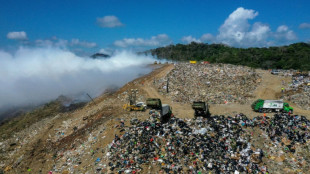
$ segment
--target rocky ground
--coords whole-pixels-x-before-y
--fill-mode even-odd
[[[158,82],[177,70],[175,65],[164,65],[147,75],[130,82],[116,92],[103,95],[95,99],[95,103],[91,102],[74,111],[63,113],[54,113],[38,121],[23,119],[29,123],[25,126],[21,125],[16,131],[12,130],[12,136],[3,136],[0,145],[0,161],[1,172],[8,173],[111,173],[117,173],[116,167],[111,171],[115,161],[109,157],[116,154],[111,150],[113,143],[117,143],[118,138],[124,138],[124,134],[132,129],[136,124],[132,124],[131,120],[136,118],[140,122],[151,122],[153,118],[146,112],[130,112],[123,109],[123,105],[127,103],[128,91],[132,89],[138,89],[138,101],[144,101],[149,97],[160,98],[163,102],[171,105],[176,119],[183,120],[192,130],[207,127],[209,123],[204,121],[201,128],[193,119],[193,112],[189,102],[178,101],[172,96],[167,95],[162,91],[158,92]],[[255,163],[260,171],[268,169],[269,173],[307,173],[309,169],[309,139],[304,142],[299,142],[295,139],[289,139],[288,134],[277,135],[280,139],[273,140],[266,128],[272,131],[275,130],[266,126],[272,124],[273,114],[266,114],[271,118],[266,120],[266,124],[259,121],[263,126],[245,128],[245,123],[238,121],[236,126],[242,128],[242,136],[252,144],[240,148],[236,155],[244,149],[250,148],[253,154],[257,153],[261,154],[259,148],[263,153],[262,159]],[[250,107],[251,102],[258,98],[267,99],[276,99],[281,93],[282,81],[289,81],[290,77],[271,75],[268,71],[258,70],[253,71],[250,69],[245,71],[237,69],[246,77],[245,81],[236,72],[232,78],[239,79],[238,87],[248,83],[246,79],[251,78],[251,73],[255,73],[255,81],[251,80],[250,88],[245,88],[246,96],[242,96],[242,93],[228,93],[234,89],[229,85],[225,93],[227,104],[211,102],[210,108],[213,116],[218,115],[235,116],[242,112],[250,121],[261,114],[253,112]],[[192,162],[190,166],[180,162],[173,166],[167,162],[162,166],[158,164],[159,159],[164,160],[167,156],[161,157],[158,149],[154,156],[134,170],[124,169],[131,173],[157,173],[161,171],[165,173],[167,169],[183,166],[185,173],[199,165],[199,173],[216,172],[216,169],[209,168],[203,169],[203,163],[197,161],[193,164],[194,156],[200,159],[199,154],[189,155],[187,162]],[[310,111],[302,109],[296,104],[289,102],[294,108],[294,114],[310,119]],[[296,130],[308,136],[310,125],[297,122],[291,122],[299,126]],[[218,162],[216,166],[228,158],[233,158],[223,154],[223,160]],[[173,137],[167,137],[165,141],[175,143]],[[135,160],[135,152],[131,152],[131,157]],[[13,126],[19,122],[7,122]],[[163,139],[154,134],[154,139]],[[211,136],[211,131],[205,135]],[[292,146],[296,152],[291,152]],[[224,84],[220,89],[225,90]],[[152,141],[145,138],[145,142]],[[192,145],[188,149],[195,149]],[[132,163],[129,159],[125,163]],[[292,130],[298,136],[292,126]],[[241,103],[243,99],[247,102]],[[228,136],[229,142],[232,138]],[[129,144],[130,140],[124,142]],[[217,90],[210,87],[210,90]],[[229,77],[226,72],[225,77]],[[306,129],[301,128],[306,125]],[[241,97],[240,101],[237,94]],[[225,149],[225,140],[223,143]]]

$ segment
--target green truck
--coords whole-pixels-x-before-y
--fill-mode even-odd
[[[284,100],[266,100],[258,99],[251,105],[252,109],[257,112],[289,112],[293,113],[293,108],[289,106],[289,104],[282,101]]]
[[[210,117],[211,114],[210,113],[208,105],[204,102],[198,101],[194,101],[192,105],[192,107],[195,111],[195,115],[194,113],[195,119],[198,116],[206,117]]]
[[[146,100],[146,104],[148,108],[152,109],[161,110],[162,108],[162,104],[160,99],[158,98],[149,98]]]
[[[169,120],[172,115],[173,115],[171,106],[170,106],[167,104],[162,104],[161,100],[158,98],[148,98],[146,101],[147,108],[158,110],[160,111],[161,117],[161,121],[165,122]]]

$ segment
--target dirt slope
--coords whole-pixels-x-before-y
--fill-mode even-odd
[[[169,104],[173,109],[173,113],[179,117],[180,118],[193,118],[193,116],[194,112],[189,104],[183,104],[174,102],[170,99],[165,96],[159,94],[156,88],[152,85],[153,81],[153,79],[147,79],[147,80],[145,84],[146,85],[141,88],[147,93],[148,97],[155,98],[160,98],[162,101],[162,103]],[[166,76],[174,67],[173,65],[169,65],[169,66],[164,67],[164,69],[159,73],[152,77],[157,79]]]
[[[171,71],[175,65],[162,65],[162,67],[125,85],[113,94],[106,94],[95,99],[95,103],[89,103],[84,107],[73,112],[62,114],[58,114],[50,118],[45,119],[30,126],[19,132],[17,132],[14,138],[7,140],[8,146],[1,146],[2,150],[0,154],[3,155],[3,160],[0,164],[0,168],[9,171],[6,173],[26,173],[29,168],[34,173],[46,173],[53,168],[54,165],[62,169],[57,173],[62,173],[68,170],[64,164],[71,163],[73,158],[80,158],[84,161],[74,170],[78,173],[83,173],[94,170],[94,161],[99,157],[101,158],[105,152],[104,150],[110,142],[114,139],[114,135],[121,133],[117,127],[120,123],[120,119],[124,119],[126,125],[128,125],[131,118],[147,119],[148,114],[144,112],[129,112],[122,109],[123,104],[127,103],[126,98],[126,91],[133,89],[138,89],[141,96],[145,99],[149,97],[161,98],[162,102],[171,105],[173,109],[173,113],[180,118],[193,118],[194,113],[189,104],[182,104],[174,102],[169,98],[158,93],[156,88],[152,84],[155,78],[161,78]],[[287,81],[291,79],[284,77],[271,75],[268,71],[257,70],[262,76],[262,84],[255,90],[256,98],[269,99],[275,99],[281,88],[282,80]],[[260,114],[253,112],[249,104],[242,105],[229,103],[220,105],[210,105],[212,115],[233,115],[239,113],[244,113],[249,117],[253,117]],[[295,114],[301,114],[310,117],[310,111],[305,111],[290,103],[295,108]],[[16,145],[10,146],[13,142]],[[66,153],[71,154],[66,157]],[[0,142],[4,144],[7,142]]]

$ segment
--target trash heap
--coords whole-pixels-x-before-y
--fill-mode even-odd
[[[292,76],[292,82],[289,86],[288,91],[289,89],[289,93],[283,97],[286,99],[296,104],[303,109],[308,110],[310,110],[310,76]]]
[[[260,82],[261,78],[259,74],[255,72],[255,70],[247,67],[222,64],[198,64],[178,63],[173,70],[162,79],[154,80],[155,85],[158,89],[160,93],[167,95],[171,96],[172,100],[178,102],[192,102],[198,100],[207,101],[213,104],[225,104],[229,102],[243,104],[249,101],[250,98],[253,97],[253,92]],[[167,94],[167,78],[168,80],[168,85],[169,93]]]
[[[152,119],[142,122],[135,120],[122,136],[115,136],[114,141],[110,144],[108,153],[110,170],[115,172],[134,173],[141,171],[144,164],[150,164],[158,167],[160,171],[167,173],[175,173],[188,172],[199,173],[212,170],[218,173],[227,172],[247,172],[255,171],[266,172],[266,167],[259,164],[263,156],[263,151],[252,146],[249,142],[250,137],[246,132],[242,130],[241,126],[238,121],[220,116],[214,116],[207,120],[200,119],[194,120],[189,120],[185,121],[177,118],[172,118],[168,123],[162,124],[153,113]]]
[[[109,146],[107,155],[108,161],[108,165],[113,172],[135,173],[143,171],[144,174],[149,170],[165,173],[204,173],[212,171],[216,173],[237,173],[241,172],[252,173],[268,173],[268,169],[265,161],[275,158],[272,149],[276,151],[274,145],[268,146],[268,153],[252,144],[253,133],[254,127],[264,131],[269,138],[279,150],[284,144],[284,153],[288,152],[295,153],[296,145],[305,144],[310,138],[310,121],[303,116],[290,116],[287,114],[277,114],[271,119],[267,117],[256,117],[253,119],[248,119],[244,114],[239,114],[234,117],[213,116],[208,119],[198,118],[195,120],[184,120],[173,117],[166,123],[161,123],[158,118],[158,113],[152,113],[149,120],[141,121],[137,119],[132,119],[130,128],[125,128],[125,134],[119,136],[115,135],[113,142]],[[302,163],[306,163],[304,158]]]
[[[273,118],[270,120],[270,124],[265,123],[261,124],[260,123],[260,128],[265,130],[268,134],[269,138],[273,141],[279,143],[281,143],[283,138],[287,139],[288,140],[286,141],[291,143],[286,143],[288,148],[291,152],[295,152],[294,147],[295,143],[305,144],[310,137],[310,122],[306,117],[302,116],[295,115],[293,116],[289,116],[289,114],[275,114]]]
[[[305,117],[296,115],[292,116],[286,113],[280,114],[275,114],[272,119],[264,119],[264,117],[255,117],[252,121],[255,125],[260,127],[261,133],[257,129],[256,131],[259,135],[255,142],[253,144],[263,144],[261,148],[264,150],[264,156],[267,160],[268,166],[270,171],[286,173],[307,173],[310,169],[310,145],[309,147],[310,139],[310,121]],[[269,139],[272,142],[268,142]]]

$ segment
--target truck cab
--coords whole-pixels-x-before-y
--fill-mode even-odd
[[[281,72],[280,71],[276,69],[272,69],[271,74],[276,75],[277,75]]]
[[[209,106],[204,102],[198,101],[194,101],[192,105],[192,107],[195,111],[195,115],[194,113],[195,118],[199,116],[208,117],[210,117]]]
[[[293,113],[293,108],[289,106],[289,104],[288,103],[284,103],[283,110],[285,112],[289,112]]]

